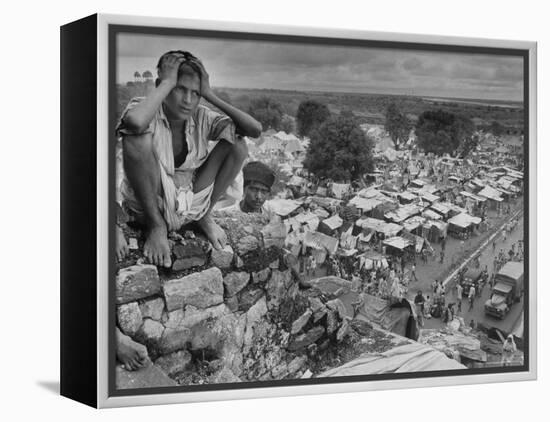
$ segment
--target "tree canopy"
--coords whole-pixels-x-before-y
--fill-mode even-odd
[[[296,121],[297,131],[300,136],[310,136],[311,132],[317,128],[331,116],[330,112],[327,106],[314,100],[306,100],[301,102],[298,108],[296,116]]]
[[[453,154],[460,148],[462,148],[465,141],[472,137],[475,127],[471,120],[462,116],[440,110],[434,111],[425,111],[419,116],[416,127],[416,132],[419,147],[425,151],[440,155],[448,153]]]
[[[319,178],[328,178],[338,182],[356,180],[365,173],[372,171],[373,167],[373,158],[372,153],[374,142],[362,131],[354,117],[339,115],[326,121],[310,134],[310,142],[304,162],[304,168]]]
[[[399,108],[396,103],[391,102],[386,111],[385,129],[389,134],[395,146],[395,149],[398,150],[400,145],[404,143],[408,138],[412,126],[409,120],[403,112]]]
[[[248,111],[250,115],[257,119],[262,125],[265,130],[269,129],[280,130],[281,123],[283,116],[283,108],[281,104],[266,96],[262,96],[251,101]]]

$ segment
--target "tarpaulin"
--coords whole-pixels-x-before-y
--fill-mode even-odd
[[[339,367],[323,372],[317,377],[347,376],[373,374],[397,373],[442,370],[467,369],[466,367],[455,360],[449,358],[444,354],[434,349],[429,346],[417,343],[411,343],[395,347],[382,353],[367,353]]]

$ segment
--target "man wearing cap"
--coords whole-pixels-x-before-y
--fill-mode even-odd
[[[253,161],[245,165],[243,169],[243,197],[241,201],[229,207],[221,209],[221,211],[228,211],[239,210],[246,213],[259,213],[264,214],[271,219],[274,214],[266,201],[271,193],[271,188],[275,181],[275,174],[268,166],[261,162],[257,161]]]

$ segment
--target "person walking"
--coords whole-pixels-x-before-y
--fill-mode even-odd
[[[512,364],[514,355],[517,350],[517,347],[511,333],[506,339],[503,345],[502,357],[501,362],[501,366],[509,366]]]
[[[460,312],[462,311],[462,300],[463,290],[464,290],[461,284],[458,283],[456,287],[457,295],[457,311]]]
[[[468,295],[469,305],[469,311],[473,311],[472,310],[474,306],[474,302],[476,294],[476,289],[474,285],[471,285],[469,291]]]
[[[423,295],[421,290],[418,290],[417,294],[414,299],[414,301],[416,308],[416,312],[418,320],[419,326],[422,327],[424,326],[424,319],[423,321],[424,311],[425,299]]]
[[[411,281],[414,278],[415,281],[418,281],[416,274],[416,266],[413,262],[413,264],[411,268]]]

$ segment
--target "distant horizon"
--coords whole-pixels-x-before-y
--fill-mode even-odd
[[[420,98],[428,100],[431,99],[453,100],[467,102],[478,101],[482,101],[500,103],[510,103],[525,105],[523,100],[488,98],[464,97],[443,96],[428,94],[412,94],[400,93],[378,92],[367,91],[363,92],[337,91],[305,89],[287,89],[273,88],[241,87],[219,86],[212,86],[213,89],[220,90],[255,90],[272,91],[291,92],[335,94],[362,95],[382,95],[404,97],[409,97]],[[122,86],[129,82],[136,82],[133,80],[129,80],[125,82],[116,82]]]

